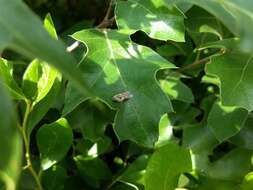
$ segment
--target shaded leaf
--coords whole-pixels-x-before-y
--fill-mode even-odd
[[[139,157],[123,172],[123,173],[120,178],[119,181],[122,181],[133,184],[140,184],[144,185],[144,179],[145,173],[149,158],[147,155],[143,155]]]
[[[248,116],[248,114],[247,110],[241,108],[233,107],[223,106],[219,103],[215,103],[212,107],[212,108],[209,114],[207,122],[207,127],[209,127],[212,131],[218,140],[221,142],[225,140],[239,132],[244,125],[245,122]]]
[[[246,149],[253,150],[253,127],[252,129],[253,119],[252,114],[250,114],[245,123],[245,124],[239,133],[229,139],[230,142],[238,146]]]
[[[72,144],[73,136],[72,131],[68,124],[67,120],[63,118],[62,118],[51,124],[47,124],[43,126],[38,130],[36,138],[37,138],[37,144],[40,152],[41,162],[41,166],[43,170],[45,170],[51,167],[51,166],[59,161],[65,156]]]
[[[210,177],[214,179],[232,180],[240,182],[246,174],[250,171],[251,167],[251,161],[252,151],[247,150],[238,148],[231,151],[224,156],[220,159],[209,165],[206,169],[205,173]]]
[[[46,190],[56,190],[54,189],[62,190],[64,187],[64,183],[67,176],[67,174],[64,168],[54,165],[56,166],[54,166],[47,170],[42,173],[42,183],[45,189]]]

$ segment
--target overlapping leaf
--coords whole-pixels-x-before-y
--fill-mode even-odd
[[[184,41],[184,17],[180,11],[173,6],[166,4],[164,0],[149,0],[151,1],[143,0],[130,0],[126,1],[118,1],[116,9],[116,19],[119,29],[127,29],[133,33],[138,30],[142,30],[150,35],[150,37],[156,38],[162,40],[170,40],[182,42]]]
[[[107,31],[87,30],[78,32],[73,35],[74,38],[86,44],[88,48],[87,58],[79,67],[83,72],[83,77],[89,85],[89,88],[96,96],[105,101],[112,107],[118,109],[118,112],[115,119],[115,124],[114,128],[120,140],[124,140],[129,139],[147,146],[152,146],[158,137],[158,124],[160,117],[163,113],[172,111],[171,102],[161,90],[155,78],[156,71],[162,68],[174,68],[175,66],[168,62],[150,49],[145,47],[134,44],[130,41],[128,35],[122,32],[114,31]],[[65,113],[69,112],[79,103],[89,98],[89,96],[79,96],[69,85],[66,95]],[[115,102],[113,97],[125,92],[129,93],[129,97],[124,101]]]
[[[195,0],[167,0],[167,2],[172,3],[185,2],[192,3],[203,8],[221,20],[230,30],[232,32],[236,35],[240,36],[242,40],[241,42],[241,46],[243,50],[248,52],[253,50],[253,40],[252,36],[253,30],[253,9],[252,11],[253,2],[248,0],[247,1],[229,0],[218,1],[216,0],[201,0],[203,1]]]
[[[22,144],[19,132],[18,131],[16,120],[16,115],[11,101],[9,96],[6,91],[1,81],[0,83],[0,95],[1,99],[0,106],[0,148],[1,146],[0,153],[0,181],[4,182],[6,186],[6,189],[11,190],[15,190],[16,184],[20,171],[21,167],[20,168],[21,163],[22,151]]]
[[[66,53],[64,45],[59,41],[52,39],[43,27],[41,22],[21,0],[0,0],[0,51],[7,47],[12,49],[33,59],[33,58],[37,58],[45,61],[53,65],[58,68],[67,76],[72,79],[77,86],[84,91],[87,91],[85,81],[82,80],[81,75],[75,68],[75,61],[73,57]],[[16,14],[9,14],[13,12],[14,10]]]

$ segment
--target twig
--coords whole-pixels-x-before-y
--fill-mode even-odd
[[[23,121],[22,126],[22,133],[24,141],[25,146],[25,150],[26,166],[22,168],[25,169],[29,169],[31,173],[35,180],[39,190],[43,190],[43,188],[41,184],[38,176],[36,172],[33,167],[30,156],[30,139],[28,134],[27,136],[27,124],[28,118],[32,108],[30,100],[26,102],[27,105]]]
[[[197,60],[191,64],[189,65],[187,65],[178,69],[177,71],[180,72],[182,72],[186,70],[191,69],[202,64],[205,64],[209,62],[212,57],[214,57],[219,56],[224,54],[224,52],[220,53],[214,54],[199,60]]]
[[[110,0],[110,2],[105,16],[103,20],[97,27],[98,28],[106,28],[112,25],[115,20],[115,19],[114,15],[113,17],[109,19],[112,9],[113,5],[113,1],[115,0]]]

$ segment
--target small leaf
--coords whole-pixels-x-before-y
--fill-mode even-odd
[[[10,93],[14,99],[19,99],[23,100],[25,99],[25,95],[23,94],[22,90],[18,85],[14,79],[12,75],[13,68],[12,67],[11,63],[9,61],[5,60],[2,58],[0,58],[0,76],[2,77],[3,83],[7,88]]]
[[[40,101],[48,94],[54,84],[54,83],[56,79],[61,80],[61,75],[56,69],[44,62],[38,60],[34,60],[28,67],[23,77],[23,90],[26,95],[29,99],[33,100],[33,105],[37,104]]]
[[[127,1],[118,1],[116,9],[116,19],[119,29],[129,29],[131,34],[138,30],[142,30],[148,34],[152,37],[162,40],[171,40],[180,42],[184,42],[184,17],[178,9],[173,6],[168,6],[164,0],[149,0],[151,1],[143,0],[131,0]]]
[[[149,158],[147,155],[143,155],[139,157],[138,157],[123,173],[120,178],[119,181],[122,181],[127,183],[136,184],[140,184],[144,185],[144,178]]]
[[[253,172],[251,172],[247,174],[244,178],[242,185],[242,190],[251,190],[253,187]]]
[[[194,98],[192,93],[189,87],[187,87],[184,83],[179,80],[181,79],[170,77],[169,79],[165,80],[160,80],[160,84],[163,91],[167,94],[168,94],[171,99],[174,99],[188,103],[192,103],[194,102]]]
[[[158,149],[151,157],[146,170],[145,179],[145,189],[148,190],[174,190],[177,186],[178,181],[180,174],[186,172],[190,172],[192,168],[191,163],[191,158],[190,153],[188,150],[171,143],[164,146]]]
[[[72,144],[73,136],[72,131],[66,119],[62,118],[51,124],[47,124],[43,126],[38,130],[37,135],[37,144],[40,152],[41,162],[41,166],[43,170],[46,170],[59,161],[66,155]]]
[[[158,140],[155,144],[156,147],[160,147],[167,144],[171,142],[169,141],[173,139],[173,126],[172,126],[168,117],[167,114],[164,114],[161,118],[159,124],[159,136]]]
[[[223,106],[219,103],[215,103],[212,108],[209,114],[207,122],[207,127],[209,127],[212,131],[218,140],[221,142],[225,140],[239,132],[244,125],[245,122],[247,118],[248,114],[247,110],[246,110],[242,108],[233,107]]]
[[[1,99],[0,104],[0,148],[1,146],[0,153],[0,179],[5,183],[6,189],[11,190],[15,190],[17,180],[21,169],[22,151],[22,141],[18,130],[16,121],[16,117],[13,106],[11,100],[4,87],[1,80],[0,83],[0,95]]]

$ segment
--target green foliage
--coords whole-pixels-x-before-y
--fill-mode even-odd
[[[177,190],[181,189],[192,190],[253,190],[252,164],[253,152],[253,79],[252,75],[253,31],[253,3],[249,0],[242,1],[234,0],[189,0],[121,0],[95,1],[40,0],[23,2],[19,0],[0,0],[0,189],[7,190],[52,190],[56,189],[63,190]]]

